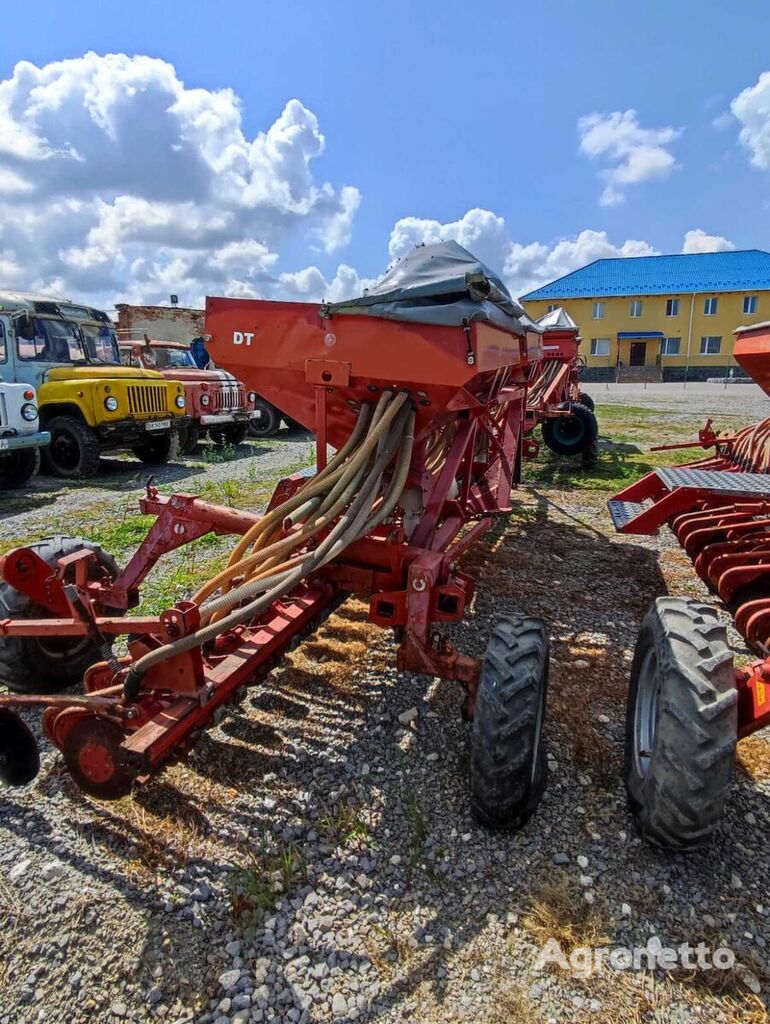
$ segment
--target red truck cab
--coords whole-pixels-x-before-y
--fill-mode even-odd
[[[199,369],[188,346],[180,342],[152,340],[145,336],[140,339],[119,338],[123,364],[160,371],[165,377],[182,383],[185,389],[188,424],[181,439],[181,451],[190,454],[207,432],[215,444],[240,444],[249,430],[249,421],[255,414],[253,396],[246,394],[243,384],[227,371],[216,369]]]

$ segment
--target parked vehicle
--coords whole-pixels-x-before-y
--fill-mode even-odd
[[[180,428],[186,422],[184,385],[167,380],[158,372],[122,366],[115,332],[107,314],[97,309],[60,300],[15,293],[0,293],[0,322],[6,342],[4,371],[8,380],[37,389],[40,428],[50,433],[50,443],[43,453],[43,468],[65,478],[89,477],[97,473],[101,453],[128,448],[147,465],[163,464],[176,456]]]
[[[38,471],[40,464],[40,450],[50,442],[50,433],[40,430],[38,408],[35,390],[27,384],[6,384],[0,380],[0,490],[22,488]],[[4,368],[7,358],[7,342],[2,322],[0,320],[0,371]]]
[[[275,435],[279,430],[282,418],[289,429],[305,429],[300,423],[286,415],[282,410],[255,391],[250,391],[248,397],[251,413],[248,430],[250,435],[254,437],[267,437]],[[196,338],[191,342],[190,349],[193,360],[198,367],[208,369],[215,369],[216,367],[208,352],[203,338]]]
[[[216,444],[240,444],[248,432],[250,419],[254,414],[253,394],[247,397],[242,383],[231,374],[223,370],[198,368],[189,346],[177,342],[153,340],[143,336],[141,340],[121,337],[119,343],[123,364],[159,371],[169,379],[182,381],[185,387],[187,422],[182,434],[181,449],[186,455],[193,451],[201,438],[207,433]]]

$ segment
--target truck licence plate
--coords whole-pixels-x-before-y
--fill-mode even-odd
[[[145,429],[149,431],[154,431],[168,429],[171,424],[169,419],[165,419],[167,420],[153,421],[146,422]]]

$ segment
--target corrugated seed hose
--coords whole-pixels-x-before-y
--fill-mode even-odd
[[[174,656],[207,643],[228,630],[252,620],[314,572],[387,518],[397,505],[407,481],[414,443],[415,413],[404,392],[383,392],[374,410],[364,404],[350,437],[321,472],[307,482],[297,493],[265,515],[241,537],[231,553],[227,567],[200,588],[194,599],[200,606],[202,626],[196,632],[143,655],[131,668],[124,683],[125,699],[136,700],[142,677],[150,668]],[[315,548],[308,544],[323,530],[329,531]],[[395,456],[395,464],[386,485],[382,480]]]

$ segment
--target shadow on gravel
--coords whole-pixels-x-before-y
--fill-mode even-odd
[[[424,1007],[446,1005],[446,1019],[457,1019],[457,982],[472,988],[490,965],[499,986],[525,974],[540,945],[523,923],[553,877],[556,857],[578,893],[573,908],[561,906],[559,927],[571,927],[584,908],[578,877],[589,872],[599,922],[614,944],[644,946],[653,930],[668,945],[705,940],[713,947],[725,939],[725,907],[739,916],[753,910],[751,894],[731,878],[768,878],[770,856],[761,841],[750,852],[740,843],[738,821],[756,801],[749,781],[737,785],[722,834],[709,849],[687,859],[658,852],[635,838],[621,783],[622,727],[630,654],[639,624],[653,598],[667,592],[656,548],[603,532],[604,515],[574,492],[569,507],[542,489],[529,487],[507,521],[499,520],[462,563],[479,584],[471,620],[448,631],[454,644],[465,653],[480,655],[496,619],[522,609],[546,618],[553,639],[547,741],[556,765],[541,808],[524,830],[514,834],[484,830],[471,817],[467,801],[468,728],[460,719],[461,692],[454,684],[394,674],[392,642],[368,623],[365,604],[349,601],[193,750],[188,760],[117,805],[96,804],[79,796],[67,779],[57,812],[98,850],[103,847],[126,864],[126,872],[66,849],[42,813],[0,798],[0,820],[41,836],[40,845],[81,872],[116,886],[144,915],[143,932],[134,943],[138,977],[144,991],[154,984],[158,967],[166,990],[200,1013],[218,995],[217,976],[228,965],[216,938],[231,926],[275,968],[273,989],[302,994],[291,964],[301,955],[312,965],[343,962],[352,973],[367,964],[380,989],[365,1019],[442,1019]],[[231,895],[233,919],[224,925],[208,918],[206,897],[177,913],[164,910],[171,877],[189,866],[207,878],[250,881],[245,894]],[[342,910],[346,921],[376,915],[362,946],[343,939],[344,925],[323,925],[316,940],[305,929],[304,897],[312,891],[319,895],[318,917]],[[602,997],[608,1014],[626,978],[565,982],[565,990]],[[276,915],[263,891],[276,870],[282,879],[280,923],[266,930],[265,921]],[[678,999],[700,994],[703,979],[676,977]],[[420,709],[414,730],[398,730],[397,714],[413,705]],[[736,955],[749,960],[752,948],[739,929],[728,937]],[[540,1021],[550,1016],[534,1007],[522,1019]],[[632,904],[633,918],[621,918],[619,907]],[[568,994],[563,1011],[578,1020]],[[228,824],[212,836],[212,819]],[[328,1019],[327,1007],[306,1019]],[[704,914],[713,915],[714,927],[701,924]],[[338,880],[352,896],[337,896]]]

